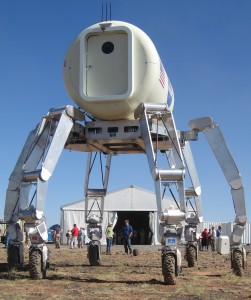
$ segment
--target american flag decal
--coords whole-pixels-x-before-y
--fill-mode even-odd
[[[165,86],[166,75],[164,67],[161,61],[160,62],[160,72],[159,81],[162,87],[164,88]]]

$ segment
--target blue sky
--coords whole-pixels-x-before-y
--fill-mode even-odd
[[[128,22],[138,26],[149,35],[156,47],[172,83],[175,95],[174,115],[177,128],[181,130],[188,130],[188,121],[193,118],[210,115],[220,126],[231,152],[242,175],[245,192],[247,213],[250,222],[251,212],[250,197],[251,193],[250,156],[250,126],[249,122],[251,107],[251,1],[247,0],[189,0],[158,0],[154,1],[112,0],[112,19]],[[0,194],[1,207],[0,216],[3,216],[5,197],[8,180],[28,134],[47,112],[49,108],[70,104],[74,105],[64,87],[62,76],[63,59],[68,47],[77,35],[87,27],[101,20],[101,0],[52,0],[35,1],[29,0],[0,0],[0,97],[1,101]],[[198,141],[191,144],[202,188],[203,210],[204,219],[208,221],[234,221],[234,211],[229,187],[202,133]],[[49,189],[45,207],[45,213],[49,226],[60,221],[60,206],[83,198],[83,189],[87,154],[64,151],[49,184]],[[109,184],[109,191],[130,185],[136,185],[150,190],[154,189],[148,169],[147,158],[143,155],[114,156]]]

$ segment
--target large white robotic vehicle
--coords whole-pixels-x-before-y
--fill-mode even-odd
[[[88,256],[91,265],[99,265],[101,261],[100,252],[100,245],[104,200],[107,190],[112,156],[120,154],[146,154],[151,175],[154,183],[160,224],[160,233],[162,244],[162,270],[165,283],[174,285],[181,268],[182,252],[191,268],[196,264],[198,249],[196,234],[197,225],[202,220],[201,207],[201,189],[189,143],[198,139],[198,132],[204,132],[230,186],[236,214],[235,225],[230,239],[231,249],[231,263],[235,274],[242,275],[246,259],[245,249],[241,246],[241,238],[246,222],[245,202],[241,178],[219,128],[209,116],[189,121],[190,130],[177,132],[172,112],[174,104],[174,93],[169,79],[155,47],[150,39],[142,30],[128,23],[117,21],[106,21],[94,25],[81,32],[69,48],[64,61],[63,74],[66,88],[70,96],[77,103],[78,109],[71,106],[52,109],[44,116],[38,125],[29,135],[11,176],[6,196],[5,211],[5,220],[8,224],[10,241],[8,251],[8,261],[11,269],[23,263],[22,244],[17,223],[20,219],[25,221],[25,228],[31,242],[29,263],[31,278],[45,277],[48,258],[48,250],[46,246],[47,230],[43,215],[48,183],[61,153],[64,148],[88,153],[85,186],[85,221],[88,225],[88,234],[90,241],[88,248]],[[107,159],[101,187],[90,187],[90,178],[97,153]],[[162,199],[165,190],[172,186],[176,189],[176,208],[162,207]],[[190,186],[186,186],[185,175],[189,178]],[[165,161],[159,159],[160,153],[165,156]]]

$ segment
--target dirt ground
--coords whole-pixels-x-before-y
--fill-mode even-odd
[[[200,252],[197,265],[193,268],[188,268],[184,260],[182,264],[183,271],[178,278],[176,285],[170,286],[164,284],[161,267],[161,253],[158,246],[133,246],[139,250],[139,255],[133,257],[124,255],[123,246],[112,246],[112,255],[105,255],[105,248],[102,248],[102,265],[97,267],[89,266],[86,247],[82,249],[73,249],[63,246],[59,249],[55,249],[53,244],[48,246],[51,251],[50,262],[51,266],[47,273],[46,279],[38,280],[30,279],[27,265],[23,266],[25,270],[8,273],[6,262],[6,249],[0,247],[0,299],[104,299],[145,299],[177,299],[181,300],[196,299],[251,299],[251,252],[247,254],[248,266],[243,277],[238,277],[232,274],[229,255],[220,255],[210,251],[206,252]],[[28,249],[25,253],[25,262],[28,263]]]

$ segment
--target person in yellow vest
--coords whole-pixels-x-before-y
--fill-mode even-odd
[[[105,233],[106,235],[106,240],[107,244],[106,249],[106,255],[109,255],[107,254],[111,255],[111,248],[113,239],[114,231],[113,233],[112,223],[108,223],[108,226]]]

